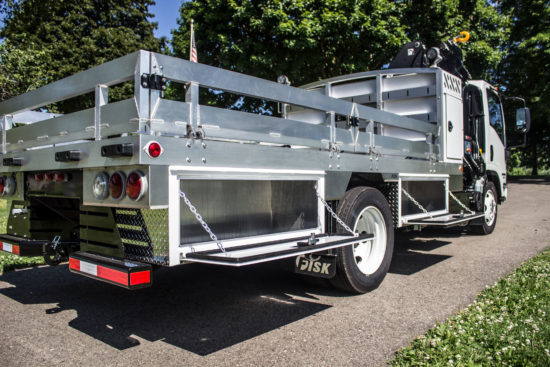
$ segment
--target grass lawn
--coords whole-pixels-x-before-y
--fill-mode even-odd
[[[26,267],[34,265],[42,264],[44,263],[43,258],[39,257],[35,257],[29,258],[16,256],[2,251],[0,251],[0,273],[18,268]],[[7,217],[7,213],[8,209],[6,200],[0,200],[0,233],[6,233]]]
[[[390,365],[395,366],[550,366],[550,248],[536,257],[526,262],[512,273],[479,295],[473,304],[413,341],[411,345],[399,351]]]

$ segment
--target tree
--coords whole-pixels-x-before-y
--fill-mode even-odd
[[[194,18],[199,62],[274,80],[281,74],[287,74],[293,85],[297,85],[336,75],[379,68],[388,61],[388,56],[396,53],[408,37],[401,23],[401,15],[404,7],[401,3],[383,0],[341,0],[337,1],[297,0],[244,1],[201,0],[182,3],[178,29],[173,32],[173,49],[176,56],[187,57],[189,48],[189,21]]]
[[[7,50],[25,55],[39,54],[46,57],[33,73],[25,73],[25,78],[37,78],[29,82],[18,81],[15,83],[36,87],[62,78],[140,49],[160,51],[163,43],[154,37],[153,32],[157,23],[152,23],[147,19],[152,17],[147,8],[155,2],[151,0],[21,0],[4,2],[4,27],[0,29],[0,35],[9,46],[3,46],[2,60],[9,58]],[[82,97],[55,105],[59,112],[67,112],[85,107],[90,104]],[[112,96],[116,99],[127,94],[131,86],[113,91]],[[15,75],[9,68],[14,68],[13,63],[2,64],[3,69]]]
[[[428,47],[438,45],[441,41],[453,38],[458,35],[460,31],[467,30],[470,34],[470,40],[460,46],[463,51],[465,65],[475,79],[494,80],[496,75],[498,66],[502,59],[502,45],[508,37],[510,32],[509,26],[510,22],[506,14],[502,14],[497,2],[488,2],[484,0],[444,0],[424,1],[408,0],[404,15],[403,22],[406,26],[408,35],[411,39],[424,41]]]
[[[500,78],[507,94],[524,97],[531,109],[532,125],[528,148],[524,151],[523,160],[524,165],[529,160],[533,175],[537,176],[540,166],[548,167],[550,160],[550,74],[546,71],[550,70],[550,2],[542,0],[536,0],[516,1],[506,0],[502,2],[503,12],[509,15],[513,22],[511,34],[505,44],[506,55],[502,64]]]

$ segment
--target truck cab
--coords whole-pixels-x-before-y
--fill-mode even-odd
[[[478,80],[466,82],[465,93],[465,111],[475,109],[475,107],[467,105],[472,103],[471,95],[481,99],[482,103],[482,110],[476,113],[482,113],[481,125],[478,128],[477,132],[468,129],[468,120],[469,116],[465,116],[465,135],[475,135],[482,156],[485,163],[488,179],[493,182],[498,192],[497,199],[499,203],[505,200],[507,196],[506,167],[506,156],[505,152],[506,146],[505,124],[504,111],[502,106],[501,99],[496,88],[484,81]]]

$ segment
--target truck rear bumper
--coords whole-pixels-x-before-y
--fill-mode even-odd
[[[79,274],[128,289],[137,289],[151,286],[152,282],[152,266],[148,264],[117,258],[104,256],[91,252],[78,251],[70,255],[69,260],[69,268],[71,272]]]
[[[28,257],[38,256],[42,256],[44,253],[44,245],[50,241],[40,240],[32,240],[27,238],[6,234],[0,234],[0,250],[16,255]]]

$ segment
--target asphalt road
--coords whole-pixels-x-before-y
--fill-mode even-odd
[[[303,366],[384,365],[400,347],[407,345],[412,339],[472,302],[477,293],[550,245],[550,182],[526,181],[510,185],[508,201],[500,207],[497,228],[491,236],[474,236],[461,233],[460,229],[399,234],[390,273],[378,290],[361,296],[349,296],[283,271],[276,265],[266,265],[236,270],[210,266],[192,265],[160,270],[155,275],[153,288],[131,292],[69,273],[66,266],[37,268],[6,273],[0,277],[0,366],[51,366],[66,365],[107,366],[170,365],[231,366]]]

